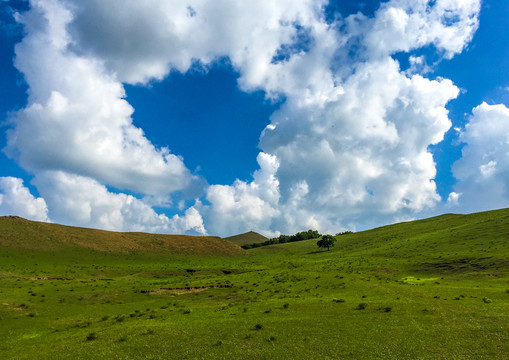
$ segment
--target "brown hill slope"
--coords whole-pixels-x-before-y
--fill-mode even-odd
[[[87,249],[104,252],[122,253],[137,252],[219,256],[232,256],[246,254],[246,252],[238,246],[219,237],[209,236],[167,235],[142,233],[124,233],[92,229],[67,226],[49,223],[31,221],[18,217],[6,216],[0,218],[0,246],[19,249],[51,251],[62,249]]]
[[[245,244],[261,243],[266,241],[269,240],[269,239],[262,235],[253,231],[250,231],[245,233],[232,236],[225,238],[224,239],[234,243],[240,246],[247,245]]]

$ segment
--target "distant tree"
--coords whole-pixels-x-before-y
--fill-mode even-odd
[[[317,246],[320,248],[327,248],[329,252],[330,251],[330,247],[333,247],[336,241],[336,240],[332,235],[326,234],[328,235],[323,235],[321,239],[317,242]]]

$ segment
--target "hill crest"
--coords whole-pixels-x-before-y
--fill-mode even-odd
[[[118,232],[69,226],[28,220],[17,216],[2,216],[0,220],[0,246],[4,247],[40,251],[53,251],[61,249],[87,249],[102,252],[124,253],[141,252],[212,256],[233,256],[247,253],[237,245],[216,236],[165,235],[136,232]]]
[[[258,233],[253,231],[249,231],[249,232],[244,233],[224,238],[224,239],[233,243],[240,246],[248,244],[259,243],[265,242],[265,241],[269,240],[268,238]]]

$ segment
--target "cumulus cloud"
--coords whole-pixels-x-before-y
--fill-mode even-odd
[[[323,8],[328,1],[297,0],[241,2],[232,0],[147,1],[123,1],[31,0],[32,10],[18,17],[28,33],[16,49],[16,66],[23,72],[30,88],[28,106],[14,115],[6,152],[35,174],[34,183],[48,203],[51,217],[70,223],[114,229],[140,229],[148,231],[189,231],[227,235],[255,228],[269,235],[311,228],[332,232],[357,225],[363,227],[409,217],[440,202],[433,179],[437,170],[428,146],[439,143],[451,125],[445,105],[459,94],[457,87],[448,79],[423,77],[432,68],[414,50],[434,47],[442,58],[450,58],[465,49],[478,26],[480,0],[393,0],[382,3],[372,18],[359,13],[326,22]],[[165,148],[156,148],[132,122],[132,107],[126,102],[122,83],[145,84],[164,78],[171,70],[185,72],[197,62],[206,70],[209,64],[226,56],[240,76],[237,84],[244,91],[263,90],[268,98],[285,98],[284,104],[272,116],[260,139],[259,167],[251,182],[237,180],[231,185],[209,185],[204,197],[181,216],[170,218],[156,213],[150,205],[166,204],[174,191],[200,189],[201,180],[191,174],[181,158]],[[479,163],[479,172],[493,180],[505,165],[498,157]],[[141,194],[147,201],[109,191],[105,185]],[[404,72],[393,56],[406,52],[411,68]]]
[[[23,180],[15,177],[0,177],[0,215],[17,215],[31,220],[40,221],[49,221],[47,204],[43,198],[36,198],[31,194],[29,189],[23,185]]]
[[[415,65],[411,71],[403,72],[391,55],[400,51],[408,52],[432,44],[447,58],[460,51],[467,45],[478,25],[479,1],[460,2],[456,1],[390,1],[383,4],[371,19],[359,13],[352,15],[329,28],[339,29],[334,36],[329,36],[334,47],[333,57],[322,56],[315,63],[322,76],[314,77],[303,71],[293,71],[295,64],[311,60],[315,50],[295,56],[281,66],[283,75],[292,80],[293,84],[312,84],[317,81],[316,86],[298,86],[302,91],[286,91],[287,101],[271,118],[271,123],[263,132],[260,141],[260,148],[277,159],[279,166],[275,175],[279,182],[277,205],[272,206],[278,213],[266,213],[271,219],[270,228],[288,232],[314,227],[324,231],[336,231],[356,225],[363,228],[414,216],[418,212],[433,208],[440,200],[433,180],[436,174],[435,165],[429,146],[440,142],[451,125],[445,105],[460,93],[450,80],[439,78],[432,80],[414,72],[430,70],[427,65],[414,59]],[[247,200],[247,193],[237,190],[257,184],[255,180],[250,184],[236,182],[232,187],[220,187],[223,193],[236,193],[239,198]],[[332,79],[334,91],[324,91],[327,81],[320,83],[319,79]],[[267,226],[267,219],[258,223]],[[221,212],[216,204],[212,209]],[[249,221],[243,227],[253,226]],[[218,198],[213,204],[221,203]]]
[[[468,123],[460,133],[459,140],[465,144],[462,150],[462,156],[453,166],[453,174],[458,181],[454,191],[463,193],[458,202],[463,211],[477,211],[505,207],[509,204],[509,109],[504,105],[490,105],[484,103],[474,108]]]
[[[190,207],[183,216],[176,215],[169,219],[166,215],[156,213],[153,208],[131,195],[110,192],[106,187],[93,179],[60,171],[48,171],[37,174],[33,182],[47,202],[52,217],[66,224],[120,231],[135,231],[165,233],[185,233],[206,234],[202,218],[194,207]]]
[[[401,51],[406,52],[423,47],[429,44],[434,44],[443,54],[447,58],[452,58],[455,54],[460,53],[471,40],[478,25],[478,14],[480,10],[480,0],[440,0],[436,1],[420,0],[409,1],[405,0],[393,0],[382,4],[373,21],[372,28],[367,36],[365,41],[367,50],[371,56],[383,56]]]
[[[229,56],[234,65],[242,70],[242,76],[247,83],[260,83],[276,52],[284,44],[293,44],[296,40],[297,31],[296,24],[306,28],[315,26],[326,1],[304,0],[295,0],[240,2],[233,0],[207,0],[173,1],[152,0],[141,2],[135,0],[106,2],[98,0],[86,1],[71,1],[76,16],[71,26],[71,31],[79,42],[79,48],[83,51],[105,59],[107,65],[117,73],[120,80],[131,83],[143,83],[150,79],[162,79],[172,68],[184,72],[188,70],[194,60],[200,60],[204,65],[221,56]]]
[[[103,68],[101,61],[77,55],[69,50],[73,41],[67,31],[67,24],[73,20],[73,14],[57,1],[33,1],[31,11],[17,17],[24,25],[27,33],[22,42],[16,46],[16,66],[24,75],[29,87],[28,106],[13,115],[14,128],[7,133],[8,143],[6,149],[7,154],[18,160],[21,166],[33,172],[49,170],[60,170],[90,177],[120,189],[126,189],[139,193],[161,196],[198,185],[200,181],[188,171],[181,158],[173,154],[166,148],[158,149],[146,139],[142,130],[133,125],[131,116],[133,109],[123,98],[125,94],[122,84]]]
[[[210,232],[223,235],[232,235],[250,229],[259,229],[269,235],[272,223],[272,219],[279,216],[278,204],[279,200],[279,182],[275,176],[279,164],[276,157],[262,152],[258,155],[257,159],[260,169],[254,173],[252,182],[248,183],[238,180],[231,186],[225,185],[213,185],[208,188],[206,198],[210,205],[203,205],[198,208],[207,220],[207,227]]]

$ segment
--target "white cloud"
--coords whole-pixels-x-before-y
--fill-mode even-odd
[[[458,181],[454,191],[459,191],[463,194],[459,200],[462,211],[479,211],[509,206],[509,188],[508,184],[509,174],[509,109],[504,105],[490,105],[483,103],[474,108],[468,123],[460,134],[460,141],[465,144],[462,150],[462,157],[453,166],[453,174]]]
[[[459,204],[459,200],[462,194],[461,193],[451,192],[448,196],[448,198],[446,204],[447,207],[451,207],[456,206]]]
[[[440,50],[444,52],[444,57],[449,58],[462,51],[471,40],[478,26],[478,14],[480,10],[480,0],[439,0],[431,2],[427,0],[393,0],[382,4],[376,15],[372,29],[366,37],[367,49],[371,56],[385,56],[399,51],[408,52],[422,47],[432,43]]]
[[[65,224],[120,231],[135,231],[165,233],[189,233],[206,234],[202,218],[194,207],[189,208],[183,216],[176,215],[169,219],[166,215],[156,213],[150,206],[130,195],[110,192],[105,186],[90,178],[69,174],[59,171],[50,171],[37,174],[34,183],[47,202],[51,217],[57,219]]]
[[[36,198],[30,193],[30,190],[23,185],[23,180],[15,177],[0,177],[0,215],[14,215],[37,221],[49,221],[48,214],[48,209],[45,201],[42,197]]]
[[[232,186],[212,187],[208,194],[213,205],[205,217],[217,230],[235,232],[243,222],[242,229],[252,228],[292,232],[312,227],[329,232],[342,229],[352,223],[366,227],[413,216],[420,211],[433,208],[440,200],[434,181],[436,171],[429,145],[439,143],[451,125],[445,105],[459,94],[459,89],[448,79],[429,80],[417,74],[400,72],[399,64],[389,56],[397,51],[409,51],[434,43],[447,58],[460,51],[468,44],[478,24],[479,1],[436,1],[432,7],[428,1],[391,1],[382,5],[373,19],[357,14],[342,20],[341,32],[325,36],[336,49],[331,53],[316,48],[278,65],[280,77],[274,77],[277,84],[297,84],[297,90],[283,90],[288,100],[271,118],[271,124],[261,133],[260,146],[264,153],[275,155],[279,165],[277,173],[279,197],[270,203],[261,200],[251,188],[261,188],[255,179],[252,183],[237,182]],[[238,215],[233,230],[229,216],[222,223],[220,214],[228,213],[230,209],[249,208],[241,202],[269,206],[255,222]],[[309,68],[312,62],[322,76],[311,76],[302,68]],[[413,71],[429,70],[422,64]],[[355,48],[354,62],[349,57]],[[323,55],[313,59],[315,51]],[[229,204],[225,210],[219,206]],[[272,76],[269,65],[267,73]]]
[[[14,128],[8,132],[7,154],[18,160],[21,166],[33,172],[48,170],[60,170],[91,177],[120,189],[127,189],[139,193],[164,196],[174,191],[199,186],[199,179],[191,175],[180,157],[170,153],[167,148],[158,149],[148,141],[141,130],[133,125],[131,117],[133,109],[124,99],[124,89],[112,74],[107,73],[99,60],[76,55],[68,49],[74,43],[65,28],[72,19],[72,13],[56,1],[34,1],[31,10],[18,18],[24,24],[27,34],[21,43],[16,46],[16,66],[24,75],[30,87],[28,105],[13,116]]]
[[[333,233],[353,224],[364,227],[396,219],[411,218],[415,213],[433,207],[440,200],[433,180],[436,172],[429,145],[439,143],[451,125],[445,105],[459,93],[450,79],[426,79],[421,75],[430,69],[423,59],[410,54],[411,70],[403,73],[392,55],[434,45],[445,59],[464,50],[478,26],[479,0],[393,0],[383,3],[372,19],[358,13],[328,25],[321,10],[326,1],[296,0],[240,2],[235,0],[133,1],[32,0],[33,10],[20,17],[28,33],[16,50],[16,66],[23,72],[30,87],[29,105],[13,117],[15,125],[8,138],[8,153],[36,175],[34,183],[48,203],[51,217],[69,223],[115,229],[144,229],[148,231],[206,231],[224,236],[252,229],[269,234],[313,228]],[[201,182],[189,172],[181,158],[151,144],[140,129],[132,125],[132,108],[124,99],[122,83],[145,84],[165,77],[172,70],[184,72],[197,60],[205,67],[220,57],[228,57],[239,75],[238,86],[245,91],[264,90],[268,97],[283,96],[286,100],[260,137],[259,167],[250,183],[238,180],[233,185],[211,185],[206,191],[206,199],[187,210],[184,216],[170,219],[157,213],[148,205],[166,204],[173,191],[199,188]],[[504,165],[499,158],[478,163],[495,178]],[[142,194],[146,201],[108,191],[104,184]]]
[[[293,44],[296,34],[295,22],[305,27],[315,26],[325,1],[295,0],[241,2],[234,0],[208,0],[172,1],[152,0],[141,2],[135,0],[106,2],[99,0],[86,1],[71,1],[76,15],[75,20],[71,26],[72,33],[79,42],[78,47],[82,50],[104,59],[108,67],[118,74],[120,80],[132,83],[144,83],[150,79],[162,79],[173,68],[185,73],[195,59],[207,64],[219,56],[229,56],[235,66],[242,70],[243,80],[248,84],[258,84],[263,82],[273,57],[282,44]]]
[[[275,175],[279,165],[275,157],[261,152],[257,158],[260,169],[255,172],[251,183],[236,180],[233,186],[221,185],[213,185],[208,188],[206,198],[210,205],[197,207],[207,220],[207,229],[212,233],[224,235],[232,235],[250,229],[255,229],[261,231],[267,231],[271,229],[272,219],[280,215],[277,207],[279,199],[279,183]]]

